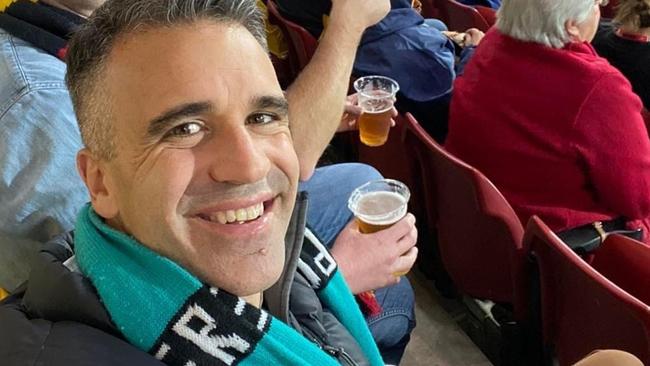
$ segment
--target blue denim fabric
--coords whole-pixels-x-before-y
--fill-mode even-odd
[[[318,168],[309,180],[300,184],[300,190],[309,192],[309,204],[307,216],[307,225],[318,238],[328,247],[332,246],[338,234],[352,218],[352,214],[347,207],[347,200],[353,190],[366,182],[382,178],[379,172],[367,165],[355,163],[339,164]],[[382,308],[382,313],[376,316],[366,318],[372,334],[386,363],[398,365],[410,338],[410,333],[415,325],[414,304],[414,293],[407,279],[403,276],[397,285],[376,290],[375,295]]]
[[[416,325],[414,309],[415,304],[414,293],[409,281],[406,277],[401,277],[399,284],[383,288],[375,291],[375,295],[382,308],[382,312],[378,315],[365,318],[368,324],[372,334],[379,348],[385,363],[392,365],[398,365],[404,353],[406,347],[410,339],[411,332]]]
[[[309,202],[307,217],[307,224],[320,241],[330,248],[338,234],[353,217],[352,213],[347,207],[348,198],[353,190],[367,182],[383,178],[379,172],[372,167],[364,164],[354,163],[346,163],[327,166],[316,169],[313,175],[308,181],[300,183],[299,190],[308,192]]]
[[[30,258],[40,247],[41,243],[58,233],[72,229],[78,210],[89,198],[75,167],[76,154],[82,145],[72,105],[64,81],[65,63],[0,30],[0,286],[11,290],[27,278]]]

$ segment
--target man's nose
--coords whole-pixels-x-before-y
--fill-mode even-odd
[[[266,177],[270,169],[271,163],[266,153],[264,146],[264,141],[254,136],[245,125],[239,125],[224,128],[219,131],[219,137],[213,142],[218,158],[214,159],[210,169],[210,175],[215,181],[236,184],[242,184],[256,182],[261,180]]]

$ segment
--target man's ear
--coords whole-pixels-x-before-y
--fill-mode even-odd
[[[112,219],[119,213],[115,188],[107,174],[107,165],[105,161],[96,158],[89,149],[83,148],[77,155],[77,169],[89,192],[92,206],[97,214],[105,219]]]
[[[567,20],[565,23],[565,29],[568,34],[573,41],[576,41],[581,39],[580,31],[578,25],[578,23],[574,20]]]

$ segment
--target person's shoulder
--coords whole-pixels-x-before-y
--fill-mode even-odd
[[[580,84],[590,85],[597,82],[604,77],[613,74],[620,74],[607,60],[599,55],[591,44],[585,42],[581,43],[570,43],[558,52],[562,55],[563,62],[559,63],[555,67],[563,66],[564,72],[573,75],[576,81]]]
[[[5,101],[30,91],[42,88],[66,90],[65,81],[66,66],[64,62],[24,41],[9,34],[0,28],[0,106]]]
[[[75,267],[73,253],[73,238],[71,233],[66,233],[55,238],[44,246],[36,258],[35,265],[29,280],[25,285],[0,304],[0,354],[5,355],[2,360],[3,364],[43,363],[49,365],[161,365],[156,359],[126,342],[111,322],[92,285]]]
[[[161,365],[159,361],[147,354],[137,349],[118,337],[79,322],[50,320],[41,318],[36,314],[28,313],[19,298],[11,298],[0,306],[0,339],[0,354],[2,354],[2,364],[10,365],[33,364],[56,365]]]

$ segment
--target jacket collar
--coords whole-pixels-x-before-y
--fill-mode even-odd
[[[274,316],[288,324],[293,325],[289,310],[289,296],[294,278],[303,243],[308,203],[308,196],[307,192],[300,192],[297,197],[292,217],[289,224],[285,238],[285,264],[284,269],[278,281],[270,288],[264,292],[264,300],[268,310]]]

